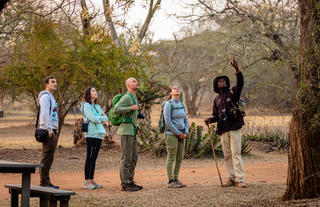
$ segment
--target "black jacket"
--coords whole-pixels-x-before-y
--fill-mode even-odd
[[[210,119],[210,123],[218,122],[217,127],[217,133],[220,135],[224,133],[229,131],[241,129],[244,124],[243,117],[239,109],[239,104],[241,92],[244,84],[244,78],[241,72],[237,74],[237,82],[236,86],[232,88],[232,93],[230,90],[230,82],[228,76],[220,76],[216,78],[213,83],[214,91],[219,94],[214,100],[212,115],[213,115]],[[217,81],[222,78],[225,79],[227,87],[223,90],[219,90],[217,86]]]

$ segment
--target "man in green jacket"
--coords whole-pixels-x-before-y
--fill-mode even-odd
[[[135,95],[139,88],[139,82],[134,78],[128,78],[125,83],[128,91],[119,101],[114,108],[114,112],[123,115],[127,119],[122,123],[121,123],[118,129],[118,134],[121,135],[121,150],[122,154],[120,164],[120,174],[122,189],[122,191],[137,191],[142,189],[144,187],[134,184],[134,173],[137,161],[138,155],[137,142],[136,137],[137,133],[139,105],[136,100]]]

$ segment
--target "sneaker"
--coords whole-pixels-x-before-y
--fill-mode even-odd
[[[223,185],[223,187],[230,187],[235,186],[235,182],[233,180],[229,179],[226,184]]]
[[[83,187],[85,189],[96,189],[96,186],[94,185],[90,182],[86,182],[88,181],[84,182]]]
[[[103,188],[103,185],[101,184],[99,184],[94,181],[90,182],[97,188]]]
[[[131,184],[123,184],[122,187],[122,191],[127,191],[132,192],[140,190],[139,188]]]
[[[170,180],[167,185],[168,188],[179,188],[182,186],[174,180]]]
[[[236,182],[234,183],[235,187],[243,188],[247,188],[247,185],[242,182]]]
[[[175,179],[174,182],[176,182],[179,186],[180,188],[185,187],[187,186],[181,182],[177,179]]]
[[[138,185],[134,183],[131,184],[140,190],[144,189],[143,188],[143,186]]]

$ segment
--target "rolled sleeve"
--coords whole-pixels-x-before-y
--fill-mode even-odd
[[[129,113],[131,111],[130,108],[131,104],[130,106],[130,97],[126,95],[124,95],[115,106],[114,108],[114,112],[118,114],[125,113]]]

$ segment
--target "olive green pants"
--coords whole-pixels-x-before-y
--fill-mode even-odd
[[[165,137],[167,153],[167,159],[166,163],[168,179],[171,180],[178,179],[181,164],[184,156],[185,144],[185,140],[179,139],[178,136],[174,135],[170,135],[166,134]]]
[[[138,157],[138,145],[136,140],[134,136],[128,135],[121,135],[121,150],[122,156],[121,154],[120,169],[120,177],[122,185],[129,184],[134,182],[134,179],[135,169]]]
[[[45,140],[42,144],[41,162],[43,165],[42,169],[41,167],[40,170],[40,185],[45,186],[50,184],[50,181],[49,172],[51,168],[52,162],[53,164],[54,155],[57,144],[58,138],[56,133],[52,133],[52,136]]]

